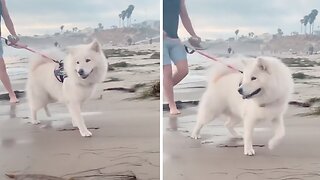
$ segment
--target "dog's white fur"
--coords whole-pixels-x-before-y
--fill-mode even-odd
[[[191,136],[196,139],[200,138],[199,134],[202,127],[206,124],[220,115],[226,115],[228,119],[225,125],[232,135],[239,137],[238,133],[234,130],[234,126],[243,121],[244,129],[244,155],[255,155],[252,142],[252,136],[255,124],[261,120],[267,120],[272,121],[274,129],[274,135],[269,141],[268,145],[271,150],[285,134],[285,129],[283,119],[284,114],[287,109],[289,99],[293,91],[293,80],[289,68],[278,59],[271,57],[258,57],[255,59],[246,58],[243,62],[243,58],[239,61],[235,60],[234,66],[239,68],[243,68],[243,74],[231,70],[225,67],[220,66],[212,76],[212,79],[208,82],[208,86],[202,97],[199,107],[196,125]],[[251,97],[247,96],[260,88],[262,89],[259,93]],[[240,94],[239,90],[242,89]]]
[[[55,102],[61,102],[66,103],[72,118],[72,123],[74,127],[78,127],[82,136],[91,136],[92,134],[87,128],[83,118],[81,115],[81,104],[90,97],[94,92],[97,84],[104,80],[107,70],[107,62],[100,45],[96,40],[90,44],[84,45],[79,45],[68,49],[66,54],[60,51],[55,52],[50,54],[50,57],[60,60],[60,59],[64,59],[64,69],[68,76],[63,83],[59,82],[54,75],[54,70],[57,66],[57,64],[50,60],[39,56],[36,57],[31,63],[27,85],[27,96],[32,118],[32,124],[39,124],[40,122],[37,118],[37,111],[43,107],[46,111],[48,116],[50,116],[47,106],[47,104]]]

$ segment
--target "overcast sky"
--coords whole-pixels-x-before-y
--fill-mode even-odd
[[[132,23],[136,18],[136,22],[140,22],[146,20],[160,20],[160,11],[159,13],[160,4],[160,0],[7,0],[7,5],[11,16],[15,25],[17,33],[24,35],[43,34],[59,32],[59,27],[64,24],[66,29],[72,29],[73,27],[77,27],[81,29],[89,26],[96,27],[98,23],[102,23],[105,27],[109,27],[113,25],[118,25],[118,14],[132,3],[136,7],[132,15]],[[7,31],[3,26],[3,21],[2,23],[2,31],[7,35]]]
[[[309,14],[312,9],[318,9],[319,13],[315,23],[315,29],[317,29],[320,24],[320,0],[186,0],[188,12],[197,33],[204,38],[224,38],[234,36],[234,31],[239,28],[240,32],[239,35],[243,34],[247,35],[251,31],[256,34],[260,34],[265,32],[276,33],[278,28],[281,28],[285,34],[289,34],[293,31],[300,32],[300,19],[305,15]],[[187,35],[185,31],[180,31],[180,36],[183,37]]]
[[[320,11],[320,0],[186,0],[188,10],[196,31],[201,36],[205,38],[224,38],[233,36],[236,29],[240,30],[240,34],[247,34],[252,31],[256,34],[260,34],[265,32],[276,33],[277,28],[281,28],[285,34],[289,34],[293,31],[300,31],[300,25],[299,20],[305,15],[315,8]],[[138,22],[149,19],[160,19],[160,14],[159,10],[160,4],[160,0],[7,0],[7,4],[18,33],[23,35],[44,34],[48,33],[51,34],[59,31],[59,27],[63,24],[68,29],[72,29],[72,27],[77,27],[81,29],[90,26],[95,28],[100,21],[105,27],[109,27],[113,25],[118,25],[118,14],[130,4],[136,5],[133,14],[132,19]],[[320,14],[315,23],[315,30],[320,24]],[[185,31],[180,30],[180,36],[183,37],[187,35]],[[2,30],[6,35],[6,29],[2,26]]]

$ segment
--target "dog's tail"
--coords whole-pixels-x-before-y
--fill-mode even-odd
[[[231,69],[229,69],[223,66],[218,67],[220,68],[216,67],[214,67],[214,69],[210,77],[210,81],[215,83],[221,79],[223,77],[227,75],[232,73],[236,73],[237,72]]]
[[[40,65],[52,62],[48,59],[46,59],[38,57],[39,58],[33,58],[31,63],[30,64],[30,71],[32,72],[37,69]]]

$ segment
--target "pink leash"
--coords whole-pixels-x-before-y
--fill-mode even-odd
[[[243,74],[243,71],[240,70],[232,66],[222,62],[222,61],[219,60],[213,57],[206,54],[199,50],[194,49],[194,48],[186,47],[188,46],[184,45],[185,47],[186,52],[189,54],[194,54],[192,53],[196,52],[203,56],[215,61],[220,63],[224,65],[229,68],[239,72]],[[189,52],[189,48],[192,50],[190,51]]]
[[[61,62],[59,61],[49,57],[44,54],[34,50],[30,48],[26,45],[18,44],[19,43],[13,44],[11,44],[9,40],[3,37],[0,37],[5,40],[6,45],[7,45],[14,48],[21,49],[25,49],[35,54],[37,54],[43,57],[44,58],[51,60],[54,62],[59,64]]]

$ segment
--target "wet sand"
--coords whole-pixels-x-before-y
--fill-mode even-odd
[[[252,157],[243,155],[243,143],[242,139],[236,139],[232,137],[224,126],[224,119],[220,118],[212,122],[201,130],[202,139],[198,140],[194,140],[189,137],[196,122],[197,107],[194,105],[185,105],[181,115],[175,116],[170,116],[167,111],[164,114],[164,180],[184,180],[207,179],[232,180],[235,179],[243,180],[286,179],[284,180],[292,179],[315,180],[320,178],[320,144],[318,141],[320,138],[320,133],[319,129],[320,125],[319,115],[307,115],[314,113],[319,106],[318,102],[312,106],[307,108],[290,105],[287,113],[285,117],[286,131],[286,135],[281,143],[275,149],[271,151],[267,148],[267,144],[272,135],[272,131],[269,128],[272,124],[267,122],[258,125],[254,134],[254,140],[256,155]],[[199,100],[204,90],[205,83],[205,79],[200,80],[207,70],[191,70],[190,74],[195,76],[188,78],[176,88],[176,99],[182,101]],[[308,100],[313,97],[319,97],[319,78],[295,79],[295,92],[292,99],[303,102]],[[301,67],[291,68],[293,72],[302,72],[312,76],[318,70],[319,66],[312,67]],[[237,126],[236,130],[242,134],[242,128]],[[319,61],[319,57],[312,60]]]
[[[41,124],[35,126],[28,123],[29,115],[26,99],[22,98],[20,104],[12,105],[5,101],[0,101],[0,179],[6,179],[4,174],[36,174],[49,175],[66,179],[81,176],[74,179],[131,179],[159,179],[160,175],[159,101],[157,98],[137,99],[142,91],[149,87],[150,83],[159,79],[159,59],[151,59],[149,55],[133,56],[129,59],[121,58],[108,58],[110,64],[121,61],[125,61],[140,66],[116,68],[107,75],[106,82],[99,85],[98,91],[91,100],[83,105],[83,115],[87,125],[93,134],[91,138],[82,138],[78,130],[72,129],[70,117],[64,104],[56,103],[48,105],[53,117],[48,118],[43,111],[39,112]],[[119,91],[108,91],[104,89],[115,87],[129,87],[140,82],[146,85],[133,94]],[[26,80],[17,80],[13,82],[15,89],[23,89]],[[139,48],[152,49],[159,52],[159,44],[142,46]],[[49,177],[40,176],[44,180]],[[110,82],[112,78],[118,80]],[[35,175],[30,179],[35,179]]]

